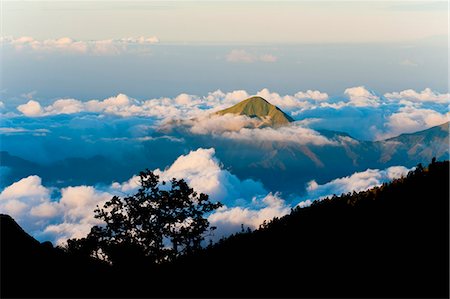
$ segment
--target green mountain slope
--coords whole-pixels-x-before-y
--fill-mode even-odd
[[[261,120],[266,125],[276,127],[286,125],[295,120],[292,118],[277,107],[271,104],[262,97],[255,96],[247,99],[233,106],[223,110],[217,112],[216,114],[220,115],[231,114],[241,115],[245,115],[252,118],[257,118]]]

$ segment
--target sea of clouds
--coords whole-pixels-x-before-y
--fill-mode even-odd
[[[428,128],[448,121],[448,111],[450,95],[436,92],[428,88],[421,91],[407,90],[380,95],[362,86],[345,89],[342,95],[330,96],[326,93],[315,90],[300,91],[292,95],[283,95],[263,89],[256,93],[289,114],[301,124],[298,128],[319,128],[345,132],[359,139],[371,140],[387,138]],[[255,128],[254,120],[240,116],[226,116],[220,117],[211,113],[231,106],[249,97],[248,93],[243,90],[224,92],[217,90],[204,96],[181,94],[173,98],[135,99],[122,94],[101,100],[95,99],[86,101],[70,98],[56,99],[51,104],[43,106],[39,101],[31,99],[26,103],[6,110],[4,103],[0,103],[3,117],[11,118],[23,116],[33,118],[64,114],[69,115],[91,114],[120,116],[124,118],[141,117],[151,118],[154,126],[170,126],[173,122],[185,120],[184,124],[190,126],[190,131],[195,134],[220,134],[224,132],[238,132],[243,129]],[[231,133],[232,138],[244,138]],[[249,133],[244,129],[242,136]],[[12,133],[4,131],[9,128],[3,128],[3,133]]]
[[[238,231],[243,225],[252,229],[258,228],[263,221],[288,214],[292,208],[298,205],[302,207],[308,206],[312,201],[336,194],[365,190],[406,174],[409,170],[403,166],[390,167],[385,170],[370,169],[320,185],[313,181],[308,184],[308,193],[291,204],[287,204],[279,193],[268,192],[261,183],[250,179],[241,180],[224,168],[215,156],[215,149],[199,149],[179,157],[166,170],[154,169],[161,180],[167,181],[173,178],[184,178],[194,190],[208,194],[212,201],[220,201],[225,205],[208,216],[210,224],[218,227],[214,240]],[[69,238],[77,238],[85,236],[93,225],[102,224],[99,220],[94,218],[93,211],[97,205],[101,206],[115,195],[124,196],[133,194],[139,187],[139,177],[135,176],[124,182],[115,182],[110,185],[86,186],[71,186],[59,189],[51,186],[44,186],[39,176],[31,175],[8,186],[0,193],[0,211],[10,215],[31,234],[41,240],[49,240],[61,245]]]
[[[327,129],[346,132],[357,139],[376,140],[425,129],[448,121],[449,94],[443,94],[427,89],[421,91],[407,90],[380,95],[362,86],[345,89],[342,95],[332,96],[316,90],[299,91],[293,95],[283,95],[264,89],[256,93],[292,116],[297,121],[290,126],[278,128],[259,127],[257,120],[243,116],[228,115],[218,116],[213,113],[249,98],[249,94],[243,90],[224,92],[218,90],[203,96],[181,94],[173,98],[135,99],[123,94],[104,99],[93,99],[86,101],[70,98],[56,99],[44,105],[38,100],[31,98],[26,103],[11,107],[0,101],[2,149],[32,161],[69,157],[75,153],[82,156],[91,156],[97,153],[117,156],[133,147],[139,148],[142,142],[159,141],[181,144],[189,141],[182,134],[237,142],[290,142],[302,145],[334,146],[336,142],[320,134],[317,129]],[[330,195],[367,189],[406,174],[408,169],[402,166],[396,166],[385,169],[370,169],[320,184],[313,180],[308,183],[305,194],[287,202],[277,190],[269,190],[259,181],[238,177],[217,158],[215,148],[198,148],[182,153],[168,163],[152,169],[164,180],[184,178],[196,191],[209,194],[213,201],[221,201],[225,206],[208,216],[211,224],[218,227],[215,238],[239,231],[242,223],[245,227],[256,228],[265,220],[285,215],[296,205],[307,206],[313,201]],[[100,223],[93,216],[93,209],[115,195],[121,196],[131,194],[138,188],[138,178],[132,175],[126,180],[107,184],[79,185],[60,187],[45,184],[38,175],[28,175],[3,188],[0,194],[0,212],[10,214],[29,232],[40,240],[49,240],[60,244],[69,238],[86,236],[92,226]],[[158,152],[167,148],[156,148]],[[2,169],[1,175],[8,169]],[[31,154],[29,148],[35,149]]]

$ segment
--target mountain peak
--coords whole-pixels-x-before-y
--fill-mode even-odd
[[[233,106],[223,110],[217,112],[216,114],[220,115],[231,114],[241,115],[245,115],[252,118],[257,118],[261,120],[264,124],[269,126],[276,127],[282,126],[294,121],[292,118],[277,107],[271,104],[263,98],[258,96],[253,96]]]

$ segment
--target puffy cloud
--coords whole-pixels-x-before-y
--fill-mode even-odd
[[[231,92],[225,93],[220,90],[217,90],[213,92],[210,92],[206,98],[207,102],[211,104],[209,105],[219,110],[223,108],[227,108],[226,107],[222,105],[232,105],[237,103],[250,97],[250,95],[244,90],[236,90]]]
[[[54,202],[50,202],[46,201],[37,206],[32,207],[30,211],[31,216],[35,216],[43,218],[50,218],[55,216],[58,214],[59,210],[58,204]]]
[[[33,175],[22,179],[19,181],[5,188],[0,194],[0,201],[4,202],[5,201],[13,199],[33,199],[44,200],[49,197],[49,190],[41,185],[41,178],[37,176]]]
[[[79,41],[66,37],[55,39],[37,40],[32,37],[21,37],[17,38],[11,37],[3,37],[0,41],[5,44],[10,45],[17,50],[28,50],[40,52],[53,52],[98,55],[116,55],[128,51],[133,50],[133,46],[143,47],[157,43],[159,41],[157,37],[132,37],[117,39]]]
[[[316,131],[295,124],[275,129],[270,127],[254,129],[243,128],[237,132],[231,131],[224,132],[221,136],[228,139],[238,140],[252,142],[258,141],[261,142],[267,141],[285,143],[292,143],[302,145],[308,145],[308,144],[320,146],[327,145],[337,145],[337,143],[327,138]]]
[[[426,88],[420,92],[416,92],[415,90],[410,89],[397,92],[387,93],[383,96],[391,100],[403,100],[421,103],[424,102],[430,102],[446,104],[450,104],[450,93],[445,93],[443,94],[432,91],[430,88]]]
[[[307,97],[305,97],[308,93],[299,92],[294,96],[287,95],[283,96],[277,93],[271,92],[265,88],[258,92],[257,95],[264,98],[272,104],[278,107],[287,111],[294,109],[303,109],[308,108],[312,106],[308,101],[306,101]],[[312,91],[311,96],[313,92]]]
[[[245,50],[241,49],[241,50],[236,49],[232,49],[226,56],[226,60],[229,62],[233,62],[234,63],[238,62],[249,63],[258,62],[256,61],[271,63],[275,62],[279,59],[277,57],[271,54],[266,54],[258,55],[251,53],[250,53]]]
[[[388,121],[385,125],[389,132],[377,136],[380,138],[386,138],[398,135],[404,133],[410,133],[426,129],[430,127],[442,124],[449,121],[449,113],[443,114],[431,109],[418,109],[410,106],[400,108],[398,112],[394,113],[388,117]]]
[[[229,203],[248,201],[252,196],[257,195],[266,194],[267,192],[261,183],[250,179],[241,180],[227,170],[223,169],[221,162],[215,156],[215,148],[206,149],[200,148],[194,151],[190,151],[188,154],[179,156],[173,163],[164,170],[156,169],[155,174],[159,175],[161,180],[168,182],[173,178],[179,179],[183,178],[195,191],[207,194],[214,200]],[[137,191],[140,185],[140,180],[139,176],[135,176],[122,183],[115,182],[111,186],[112,192],[117,191],[127,194]]]
[[[4,189],[0,194],[0,212],[11,214],[27,230],[36,236],[54,241],[60,244],[69,238],[85,236],[93,225],[100,224],[99,220],[94,218],[94,210],[97,205],[101,206],[114,195],[133,194],[139,187],[139,176],[134,176],[124,183],[114,183],[108,187],[78,186],[62,188],[57,198],[51,198],[51,189],[43,186],[41,179],[37,176],[30,176],[12,184]],[[230,206],[238,204],[250,204],[257,208],[262,206],[255,204],[259,201],[251,198],[255,196],[260,197],[267,193],[262,184],[249,179],[241,180],[227,170],[223,169],[220,161],[216,158],[214,149],[200,149],[177,158],[172,165],[164,170],[154,170],[163,180],[168,181],[175,177],[179,179],[183,178],[194,190],[210,195],[213,201],[220,201]],[[270,196],[260,201],[264,208],[270,208],[279,207],[277,197]],[[262,210],[257,219],[261,219],[272,215],[269,209]]]
[[[93,186],[77,186],[75,187],[69,187],[61,189],[61,197],[57,204],[57,209],[61,211],[63,222],[56,224],[52,224],[46,227],[41,234],[51,236],[59,244],[70,238],[78,238],[86,236],[89,232],[92,226],[103,223],[99,220],[94,218],[94,211],[97,205],[101,206],[113,196],[110,193],[96,190]]]
[[[32,117],[35,116],[39,116],[43,115],[43,110],[39,102],[32,100],[30,100],[25,104],[20,105],[17,107],[17,111],[18,110],[24,114],[24,115]]]
[[[42,107],[39,102],[32,100],[25,104],[18,106],[17,109],[25,115],[30,117],[54,115],[57,114],[70,114],[82,112],[88,112],[118,115],[123,117],[138,116],[154,117],[154,118],[167,120],[182,119],[190,119],[211,114],[212,112],[227,108],[251,96],[245,90],[238,90],[226,93],[217,90],[204,97],[185,94],[181,94],[173,98],[159,98],[144,100],[139,100],[131,98],[124,94],[122,94],[102,100],[91,100],[84,102],[74,99],[59,99],[46,107]],[[319,91],[308,90],[305,92],[300,91],[293,96],[288,95],[282,96],[277,93],[270,92],[268,89],[263,89],[256,94],[263,97],[273,104],[287,111],[298,109],[309,109],[313,107],[313,103],[317,101],[325,101],[328,97],[328,95]]]
[[[84,106],[82,102],[74,99],[57,99],[53,104],[46,107],[45,110],[44,114],[69,114],[78,113],[84,110]]]
[[[268,220],[285,215],[290,211],[290,207],[280,198],[278,194],[267,193],[262,184],[249,179],[245,180],[241,180],[223,168],[219,161],[215,156],[215,149],[200,149],[181,156],[170,166],[164,170],[155,169],[155,173],[159,175],[161,180],[169,181],[173,178],[182,178],[195,190],[209,195],[213,201],[220,201],[226,204],[208,217],[211,225],[219,227],[216,233],[216,239],[229,234],[240,230],[241,224],[253,228],[257,228],[264,220]],[[139,186],[139,176],[134,176],[129,180],[121,184],[117,183],[112,184],[112,188],[127,193],[135,192]],[[235,206],[242,204],[249,207],[245,207]]]
[[[345,89],[344,94],[348,97],[350,106],[351,105],[361,107],[367,106],[371,106],[375,107],[379,106],[380,102],[380,98],[377,96],[372,92],[368,90],[363,86],[361,86],[357,87],[349,88]]]
[[[174,178],[184,178],[189,185],[195,190],[209,195],[215,201],[229,202],[233,203],[250,197],[256,194],[263,194],[267,193],[262,184],[258,182],[248,179],[242,181],[227,170],[222,169],[220,162],[215,156],[215,151],[213,148],[207,149],[200,148],[185,155],[180,156],[172,165],[163,171],[158,169],[154,172],[159,175],[162,180],[168,181]]]
[[[196,134],[203,135],[210,134],[219,135],[229,131],[238,131],[244,128],[256,128],[264,124],[261,120],[255,118],[251,118],[244,115],[224,114],[226,115],[208,115],[184,122],[184,124],[190,126],[190,132]]]
[[[214,238],[219,239],[222,237],[238,231],[241,229],[241,225],[254,229],[258,228],[263,222],[273,219],[275,217],[281,217],[289,213],[291,208],[290,206],[286,204],[284,200],[280,198],[278,193],[273,194],[271,192],[264,197],[253,197],[252,204],[250,207],[230,207],[224,206],[208,217],[211,225],[217,227],[217,231]]]
[[[303,206],[305,206],[313,200],[331,196],[334,194],[338,195],[354,191],[359,192],[378,186],[385,182],[398,178],[407,174],[412,169],[408,169],[402,166],[393,166],[384,170],[372,169],[368,169],[362,172],[358,172],[346,177],[335,179],[322,185],[318,184],[315,180],[310,181],[307,186],[307,195],[303,197]],[[308,199],[310,202],[306,202]]]
[[[446,121],[443,112],[448,110],[449,94],[442,94],[426,89],[421,92],[410,90],[388,93],[381,97],[361,86],[345,89],[346,100],[339,97],[330,97],[325,93],[315,90],[300,91],[292,95],[281,95],[263,88],[256,95],[261,96],[287,113],[294,116],[305,126],[315,129],[326,129],[346,132],[357,138],[368,139],[376,139],[388,137],[407,132],[424,129]],[[247,119],[242,116],[224,118],[216,117],[212,114],[219,110],[227,108],[251,96],[244,90],[239,90],[228,92],[217,90],[205,96],[188,95],[184,93],[172,98],[158,98],[142,100],[134,99],[122,94],[102,100],[93,99],[85,102],[74,99],[59,99],[47,106],[43,107],[36,100],[31,100],[27,103],[16,107],[22,114],[29,117],[46,116],[59,114],[88,113],[115,115],[123,117],[147,117],[152,118],[152,126],[171,130],[178,125],[187,125],[193,134],[220,134],[230,131],[237,132],[242,129],[252,129],[261,125],[258,121]],[[226,137],[235,137],[233,133]],[[423,111],[415,109],[422,107]],[[248,135],[248,130],[242,131]],[[359,124],[356,128],[354,122]],[[400,123],[405,119],[405,124]],[[251,133],[259,134],[259,131]]]
[[[0,211],[3,213],[9,214],[22,224],[28,229],[32,230],[36,229],[36,222],[40,221],[40,218],[52,212],[47,209],[46,211],[46,206],[50,201],[51,190],[43,186],[42,186],[40,177],[33,175],[22,179],[5,188],[0,194]]]
[[[123,94],[118,94],[117,96],[108,98],[102,101],[96,100],[92,100],[85,102],[74,99],[58,99],[51,104],[43,108],[39,103],[33,100],[28,101],[26,104],[20,105],[16,108],[25,115],[32,117],[53,115],[62,114],[71,114],[83,112],[91,112],[111,114],[125,116],[130,116],[134,114],[133,112],[134,104],[138,102]]]
[[[299,92],[294,95],[295,98],[300,99],[311,99],[317,101],[325,101],[329,99],[329,97],[327,93],[323,93],[317,90],[308,90],[305,92]]]
[[[93,186],[83,186],[69,187],[61,189],[61,197],[58,199],[51,199],[51,188],[43,187],[41,178],[34,175],[22,179],[5,188],[0,194],[0,212],[9,214],[13,217],[28,231],[37,236],[42,235],[55,241],[60,243],[69,238],[85,236],[89,231],[92,226],[100,222],[93,217],[93,212],[97,205],[101,205],[113,196],[110,193],[96,190]],[[57,224],[49,224],[55,222]]]
[[[226,56],[227,61],[232,62],[240,62],[251,63],[253,62],[258,58],[244,50],[235,50],[237,49],[233,50],[229,53]]]

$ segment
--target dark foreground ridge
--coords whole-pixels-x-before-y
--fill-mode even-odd
[[[449,298],[449,162],[432,162],[426,169],[419,166],[406,177],[367,191],[339,196],[314,203],[311,207],[295,210],[289,215],[272,221],[254,232],[237,234],[193,255],[184,257],[171,264],[154,266],[142,261],[114,268],[97,261],[78,258],[53,247],[48,243],[39,243],[27,234],[9,216],[1,215],[1,297],[239,297],[320,297]]]

